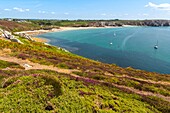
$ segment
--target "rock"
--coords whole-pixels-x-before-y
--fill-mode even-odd
[[[26,68],[30,68],[33,67],[28,64],[24,64],[24,67]]]
[[[44,45],[51,46],[50,44],[46,43],[44,43]]]
[[[4,30],[0,29],[1,34],[2,33],[4,38],[8,39],[13,42],[18,42],[16,43],[25,44],[22,42],[17,38],[9,32]]]
[[[3,37],[9,39],[14,38],[14,37],[10,32],[3,30],[0,31],[3,33]]]
[[[69,51],[63,48],[58,47],[58,49],[64,51],[64,52],[68,52],[69,54]]]
[[[112,26],[116,26],[120,27],[124,25],[140,26],[151,26],[155,27],[164,26],[170,26],[170,20],[128,20],[130,21],[124,20],[118,20],[120,21],[116,20],[118,21],[110,20],[111,21],[107,20],[105,21],[98,21],[89,23],[89,26],[95,27],[99,27]]]
[[[32,37],[27,34],[23,33],[19,33],[20,36],[25,38],[31,41],[35,41],[31,38]]]

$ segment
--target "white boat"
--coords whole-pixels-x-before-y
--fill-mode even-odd
[[[158,49],[158,46],[156,45],[155,44],[154,49]]]
[[[114,32],[113,36],[114,34],[114,37],[116,37],[116,33]],[[112,43],[111,41],[110,45],[114,44]]]
[[[158,49],[158,40],[157,43],[154,47],[154,49]]]

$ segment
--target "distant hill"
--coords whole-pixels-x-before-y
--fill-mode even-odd
[[[61,27],[97,27],[114,26],[121,26],[125,25],[140,26],[152,26],[156,27],[163,26],[170,26],[170,21],[168,20],[116,20],[118,19],[114,20],[31,20],[13,19],[8,19],[2,20],[1,18],[0,23],[0,27],[9,31],[15,31],[13,32],[20,31],[28,30],[43,29],[49,29]]]

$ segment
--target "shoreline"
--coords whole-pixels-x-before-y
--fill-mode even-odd
[[[24,33],[31,36],[40,35],[41,34],[53,32],[60,32],[64,31],[77,30],[93,29],[108,28],[118,28],[120,27],[116,27],[112,26],[114,27],[110,26],[112,27],[66,27],[54,28],[50,30],[42,30],[44,29],[37,30],[23,31],[19,32],[15,32],[16,34],[23,33]],[[122,27],[124,27],[123,25]]]
[[[135,27],[137,26],[132,26],[126,25],[128,26],[124,25],[124,26],[117,27],[113,26],[99,27],[66,27],[54,28],[50,30],[44,30],[42,29],[38,30],[26,31],[16,32],[14,33],[18,35],[19,34],[25,34],[31,36],[33,40],[37,41],[38,42],[46,43],[50,42],[50,40],[45,38],[37,37],[37,35],[45,34],[46,33],[61,32],[65,31],[78,30],[94,29],[111,28],[118,28],[131,27]]]
[[[31,36],[33,40],[37,41],[38,42],[46,43],[50,42],[50,40],[45,38],[39,37],[36,36],[39,35],[47,33],[60,32],[64,31],[79,30],[94,29],[109,28],[119,28],[117,27],[113,27],[115,26],[111,27],[61,27],[57,29],[58,28],[54,28],[50,30],[41,30],[43,29],[38,30],[26,31],[16,32],[14,33],[18,35],[19,34],[25,34]]]

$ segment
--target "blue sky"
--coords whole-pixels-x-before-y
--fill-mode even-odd
[[[0,18],[20,18],[39,19],[170,19],[170,0],[0,0]]]

